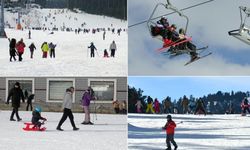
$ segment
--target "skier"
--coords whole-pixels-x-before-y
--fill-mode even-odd
[[[142,111],[141,112],[141,107],[143,107],[142,102],[141,104],[141,100],[137,100],[137,103],[135,105],[137,109],[136,108],[137,113],[141,113]]]
[[[171,113],[171,101],[169,96],[168,95],[164,102],[163,105],[164,103],[164,112],[167,113]]]
[[[32,100],[33,100],[35,95],[33,94],[32,94],[28,97],[27,102],[26,110],[27,112],[30,105],[30,109],[32,112],[33,109],[32,104]]]
[[[105,38],[106,32],[104,30],[103,35],[103,40],[105,40]]]
[[[10,58],[10,62],[12,61],[12,57],[16,62],[16,57],[15,59],[16,53],[17,53],[15,48],[16,44],[16,40],[17,39],[13,38],[10,40],[9,38],[9,43],[10,41],[9,46],[9,50]]]
[[[34,51],[36,48],[33,42],[32,42],[30,46],[29,47],[31,55],[30,57],[32,60]]]
[[[177,150],[178,147],[175,141],[174,140],[174,133],[176,126],[175,122],[172,120],[172,116],[171,115],[167,115],[167,122],[163,128],[162,129],[166,130],[166,135],[167,133],[166,138],[167,149],[165,150],[171,150],[171,146],[170,141],[174,146],[175,147],[174,150]]]
[[[160,113],[160,104],[157,98],[155,98],[154,103],[154,107],[155,113]]]
[[[47,119],[41,116],[41,112],[42,110],[40,106],[37,106],[33,112],[32,113],[32,121],[31,119],[32,124],[36,125],[32,128],[34,128],[38,127],[39,130],[41,126],[41,125],[45,123],[44,122],[40,122],[39,120],[43,120],[46,121]]]
[[[183,114],[189,113],[188,112],[188,106],[189,102],[188,98],[184,95],[184,96],[181,103],[183,110]]]
[[[43,54],[42,58],[47,58],[47,52],[49,51],[49,47],[47,43],[48,42],[44,42],[41,47]]]
[[[152,105],[153,101],[153,100],[149,95],[147,98],[147,106],[146,113],[151,113],[155,113],[153,109],[153,105],[152,107],[153,103]],[[149,112],[149,111],[150,111],[151,112]]]
[[[115,52],[117,49],[115,42],[114,40],[110,45],[111,57],[115,57]]]
[[[82,97],[82,104],[85,114],[85,118],[83,122],[80,124],[87,125],[93,125],[93,124],[90,120],[90,111],[89,109],[90,101],[93,100],[94,91],[93,90],[91,87],[88,87],[88,89],[84,91],[84,93]]]
[[[155,23],[157,23],[156,26],[152,26],[151,24],[151,35],[154,36],[154,37],[159,35],[162,36],[163,39],[165,39],[167,35],[168,29],[166,28],[169,28],[169,22],[168,22],[166,17],[162,16],[164,17],[160,17],[162,18]]]
[[[96,47],[95,47],[93,42],[91,42],[91,45],[87,48],[90,48],[91,52],[90,55],[91,57],[95,57],[94,49],[95,50],[97,50]]]
[[[53,58],[51,57],[55,58],[55,50],[56,44],[53,44],[51,41],[49,44],[50,54],[50,58]]]
[[[56,129],[60,131],[64,131],[63,130],[61,127],[64,122],[67,118],[68,116],[69,118],[74,131],[78,130],[80,129],[76,127],[74,121],[74,117],[71,110],[72,109],[72,105],[73,97],[74,87],[71,87],[67,89],[66,90],[64,97],[62,106],[63,110],[63,115]]]
[[[21,98],[24,103],[24,96],[21,88],[20,87],[20,83],[18,82],[16,82],[14,86],[10,91],[8,95],[7,101],[6,104],[9,104],[10,99],[12,100],[12,104],[13,110],[10,117],[10,121],[16,121],[13,117],[14,117],[14,113],[15,115],[16,113],[17,121],[19,121],[23,120],[19,117],[18,110],[19,106],[20,108],[20,102]]]
[[[23,57],[22,59],[23,52],[24,54],[24,49],[26,45],[24,43],[22,37],[21,40],[16,44],[16,48],[18,53],[19,59],[19,61],[22,61]]]
[[[247,97],[245,97],[242,102],[241,105],[242,111],[241,115],[242,113],[242,116],[246,116],[246,112],[247,110],[249,114],[250,112],[249,105],[250,107]]]
[[[205,116],[206,114],[204,103],[200,97],[198,101],[197,99],[196,105],[196,109],[194,114],[200,114],[202,112]]]

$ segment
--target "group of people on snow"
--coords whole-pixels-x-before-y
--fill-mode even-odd
[[[111,53],[110,57],[109,54],[107,50],[108,49],[104,49],[103,53],[103,57],[106,58],[111,57],[115,57],[115,52],[117,51],[117,47],[115,41],[111,41],[113,42],[111,43],[109,49]],[[96,47],[92,41],[90,44],[91,45],[87,47],[90,49],[90,55],[91,59],[93,57],[95,57],[95,50],[98,56],[99,55]]]
[[[22,37],[20,40],[21,41],[16,42],[16,39],[14,38],[10,39],[8,39],[9,41],[9,48],[10,62],[11,62],[13,58],[15,62],[17,60],[15,56],[18,56],[18,60],[20,61],[24,60],[23,59],[22,55],[24,54],[26,45],[25,44]],[[45,58],[47,58],[47,53],[50,52],[50,56],[51,58],[55,58],[55,52],[56,44],[53,44],[53,42],[50,42],[49,44],[46,42],[45,42],[41,45],[41,49],[43,53],[42,57]],[[30,58],[33,59],[34,55],[34,51],[37,49],[33,41],[29,46],[28,48],[30,49]]]
[[[27,105],[26,109],[27,111],[30,105],[31,109],[32,110],[33,110],[32,114],[32,118],[31,120],[33,125],[37,126],[39,129],[43,122],[38,121],[42,120],[46,121],[47,119],[43,117],[42,118],[40,112],[41,114],[42,109],[40,106],[36,106],[34,110],[32,108],[32,99],[34,99],[35,94],[31,94],[29,97],[25,89],[25,92],[22,91],[21,86],[19,82],[15,82],[14,87],[10,90],[6,103],[7,104],[9,104],[10,99],[11,100],[13,109],[10,117],[10,121],[17,121],[13,118],[15,114],[18,122],[22,120],[19,115],[18,110],[20,107],[21,99],[24,103],[25,102],[25,98],[27,98]],[[70,87],[66,89],[64,96],[62,105],[63,113],[62,117],[59,122],[56,128],[58,130],[63,132],[62,125],[67,118],[68,117],[69,117],[73,130],[78,130],[80,129],[76,127],[73,114],[71,110],[72,108],[73,94],[75,90],[74,87]],[[85,117],[83,122],[80,124],[87,125],[93,125],[93,124],[90,120],[90,101],[95,100],[95,96],[94,91],[91,87],[88,87],[83,93],[81,101],[81,104],[85,113]]]
[[[180,50],[184,50],[189,49],[190,51],[191,61],[196,59],[198,57],[198,53],[196,51],[196,46],[189,40],[187,40],[187,38],[185,34],[186,31],[182,28],[179,29],[179,33],[176,31],[177,27],[175,24],[170,25],[166,17],[164,16],[158,21],[157,21],[155,26],[151,25],[151,34],[154,38],[155,37],[159,35],[161,36],[164,43],[163,47],[165,47],[174,43],[179,43],[177,42],[186,41],[175,46],[171,46],[169,50],[167,51],[172,52],[174,52]]]
[[[147,100],[146,107],[144,107],[141,101],[142,100],[137,100],[136,104],[135,105],[137,114],[138,113],[158,113],[156,114],[163,113],[167,113],[165,114],[172,113],[180,113],[185,114],[189,113],[198,114],[202,114],[206,115],[206,109],[205,104],[201,98],[197,99],[196,102],[190,100],[184,95],[179,105],[180,105],[181,109],[172,103],[170,97],[166,97],[161,103],[156,97],[154,100],[149,96],[148,95]]]

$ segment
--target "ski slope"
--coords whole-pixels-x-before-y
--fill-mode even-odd
[[[68,11],[64,11],[64,13],[58,13],[58,11],[63,11],[56,9],[32,9],[29,14],[22,17],[25,21],[21,21],[24,28],[24,30],[11,29],[16,26],[15,19],[17,18],[17,14],[7,12],[5,18],[9,23],[11,28],[7,28],[5,30],[8,38],[16,38],[18,42],[22,37],[26,46],[23,56],[23,61],[19,62],[9,61],[9,43],[8,39],[0,39],[0,49],[1,53],[0,58],[1,69],[0,76],[16,76],[20,74],[24,77],[31,76],[107,76],[127,76],[127,54],[128,50],[127,39],[128,38],[127,31],[127,23],[126,21],[113,18],[87,14],[83,12],[75,13]],[[42,58],[41,46],[44,41],[51,42],[58,45],[55,50],[56,58],[48,58],[46,59]],[[109,47],[113,39],[116,43],[117,47],[115,58],[103,58],[103,53],[104,49],[107,49],[110,55]],[[95,58],[90,58],[90,49],[87,48],[92,41],[94,43],[97,49]],[[28,34],[29,30],[24,27],[45,27],[50,30],[31,30],[31,39],[28,39]],[[29,46],[33,41],[37,48],[34,53],[34,59],[30,58]],[[103,31],[97,32],[93,35],[91,31],[95,28],[106,28],[106,37],[103,41]],[[80,32],[79,34],[75,34],[74,30],[78,28],[90,29],[90,33],[86,33]],[[63,27],[68,28],[72,28],[73,32],[69,32],[59,30]],[[54,31],[54,34],[50,34],[52,27],[57,27],[59,31]],[[119,36],[117,33],[118,28],[125,29]],[[115,28],[115,34],[107,30],[109,28]],[[84,23],[86,24],[82,27],[80,26]],[[47,21],[44,20],[46,16]]]
[[[0,119],[1,117],[0,126],[0,149],[3,150],[77,150],[81,149],[90,150],[127,150],[127,115],[113,115],[97,114],[97,120],[92,119],[95,125],[85,125],[79,124],[83,121],[84,115],[83,113],[74,113],[74,119],[77,127],[81,129],[78,131],[73,131],[70,122],[68,118],[61,127],[65,130],[63,131],[57,131],[56,127],[63,113],[58,113],[42,112],[42,116],[47,118],[46,126],[47,130],[43,132],[37,131],[25,131],[21,129],[24,127],[24,122],[30,122],[31,116],[31,112],[20,112],[19,115],[23,120],[20,122],[13,121],[9,121],[10,111],[0,111]]]
[[[187,115],[177,115],[172,115],[173,119],[176,123],[183,121],[183,124],[178,124],[175,133],[175,140],[178,145],[178,150],[250,150],[250,116],[242,117],[238,114],[232,115],[209,115],[205,116]],[[165,125],[166,121],[166,115],[157,115],[135,114],[128,114],[128,148],[131,150],[160,150],[166,149],[165,139],[166,135],[165,131],[161,131],[161,127]]]

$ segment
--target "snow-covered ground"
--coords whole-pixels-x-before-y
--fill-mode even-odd
[[[173,119],[176,123],[183,121],[183,124],[177,124],[175,135],[175,140],[179,146],[178,150],[250,150],[250,116],[242,117],[238,114],[234,115],[212,115],[202,116],[192,115],[172,115]],[[166,121],[166,115],[158,115],[136,114],[128,114],[128,148],[132,150],[132,149],[149,150],[158,150],[166,148],[165,139],[166,135],[165,131],[161,131],[161,127],[165,125]]]
[[[42,112],[42,116],[46,117],[48,121],[46,123],[47,130],[43,132],[37,131],[25,131],[21,129],[24,127],[24,122],[30,122],[31,116],[31,112],[19,112],[20,116],[23,120],[20,122],[13,121],[9,121],[10,111],[0,111],[0,149],[3,150],[81,150],[127,150],[127,115],[115,115],[97,114],[97,119],[92,119],[95,125],[84,125],[80,124],[83,120],[84,114],[80,113],[74,113],[74,119],[77,127],[81,129],[78,131],[73,131],[70,122],[68,118],[61,127],[65,130],[62,132],[55,129],[63,113]]]
[[[31,30],[31,39],[28,39],[28,30],[24,29],[23,31],[19,30],[5,28],[8,38],[16,38],[18,42],[22,37],[26,46],[22,62],[9,62],[9,41],[6,39],[0,39],[0,49],[1,53],[0,58],[1,69],[0,76],[13,76],[22,75],[23,77],[28,76],[127,76],[127,54],[128,50],[127,39],[128,38],[127,31],[122,31],[120,36],[116,33],[118,28],[125,29],[127,28],[127,22],[116,19],[110,17],[106,17],[81,13],[66,12],[62,14],[55,14],[52,12],[56,10],[44,9],[36,9],[36,12],[31,11],[29,16],[23,16],[34,21],[29,21],[36,25],[39,24],[43,28],[43,24],[50,29],[54,26],[60,29],[61,26],[69,27],[73,29],[80,28],[82,23],[85,22],[84,28],[90,29],[95,28],[115,28],[115,35],[110,31],[106,31],[106,39],[103,41],[103,31],[96,32],[96,34],[79,32],[81,34],[75,34],[75,32],[58,31],[54,31],[54,34],[50,34],[52,31],[35,30]],[[41,45],[44,41],[51,42],[57,44],[55,51],[56,55],[55,59],[48,58],[43,60],[42,56]],[[110,55],[109,46],[113,40],[117,43],[117,49],[115,58],[103,58],[103,53],[104,49],[107,49]],[[94,41],[98,53],[95,58],[90,58],[90,49],[86,48]],[[8,23],[15,27],[15,21],[17,14],[7,13],[5,18]],[[30,58],[29,46],[33,41],[37,48],[34,53],[34,59]],[[53,14],[45,23],[44,17],[49,15],[49,13]],[[52,20],[53,16],[55,16],[56,20]]]

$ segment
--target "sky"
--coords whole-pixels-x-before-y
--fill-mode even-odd
[[[161,41],[151,37],[147,27],[146,23],[131,27],[129,27],[129,58],[128,62],[129,68],[129,75],[141,75],[145,76],[158,75],[182,76],[191,75],[189,76],[198,75],[206,76],[209,75],[221,76],[220,75],[250,75],[250,46],[228,35],[228,31],[239,29],[240,23],[240,17],[239,6],[250,6],[250,2],[245,0],[214,0],[214,1],[194,8],[183,11],[184,14],[189,17],[189,25],[187,31],[187,35],[192,36],[193,42],[198,47],[202,47],[208,45],[209,47],[206,52],[212,52],[213,54],[190,65],[184,66],[185,63],[190,60],[189,56],[185,55],[171,59],[163,55],[156,52],[157,49],[163,46]],[[139,22],[147,20],[151,14],[156,4],[160,2],[165,3],[165,0],[128,0],[128,25],[130,26]],[[180,9],[199,3],[207,1],[205,0],[170,0],[174,6]],[[177,28],[185,26],[185,23],[182,18],[175,14],[176,15],[167,16],[170,23],[177,24]],[[156,17],[172,12],[162,7],[157,10],[154,17]],[[248,20],[250,26],[250,17]]]
[[[201,97],[210,93],[217,93],[218,91],[227,92],[235,91],[240,91],[244,92],[249,91],[250,87],[250,77],[244,76],[246,77],[220,77],[216,76],[212,77],[146,77],[134,76],[128,78],[128,85],[137,89],[141,88],[144,92],[143,91],[143,95],[148,95],[152,97],[153,98],[157,98],[161,101],[168,96],[170,96],[172,100],[177,99],[184,96],[184,95],[188,96],[192,95],[195,97]]]

